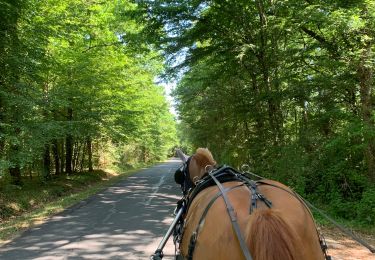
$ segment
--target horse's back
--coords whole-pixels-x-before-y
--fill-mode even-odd
[[[213,203],[213,198],[219,194],[219,190],[215,185],[200,192],[193,201],[187,213],[183,238],[181,248],[183,255],[187,256],[192,243],[192,239],[193,233],[197,231],[196,243],[194,243],[193,259],[224,259],[244,259],[239,243],[233,230],[229,215],[226,208],[223,198],[219,196]],[[258,186],[258,191],[265,196],[268,200],[272,202],[272,210],[268,212],[277,214],[281,222],[285,222],[288,229],[293,236],[296,246],[295,250],[300,252],[301,259],[323,259],[324,257],[319,243],[319,239],[314,222],[309,211],[299,199],[295,197],[289,188],[282,184],[274,181],[267,180],[262,184]],[[249,246],[256,241],[257,237],[248,237],[255,228],[251,225],[254,218],[254,213],[250,214],[251,200],[251,192],[245,185],[231,190],[227,193],[230,202],[235,210],[238,223],[241,229],[242,234]],[[270,209],[261,201],[257,199],[257,207],[254,211],[261,212],[265,212]],[[226,188],[238,186],[241,182],[229,182],[222,184]],[[268,248],[268,241],[263,241],[265,250],[274,250],[274,248]],[[201,221],[203,215],[207,207],[212,203],[203,221]],[[256,256],[256,252],[250,252],[256,260],[262,259]]]

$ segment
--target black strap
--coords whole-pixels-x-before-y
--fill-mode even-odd
[[[226,190],[224,188],[221,184],[212,173],[208,173],[215,182],[222,194],[224,201],[226,205],[227,211],[231,220],[232,226],[234,230],[245,258],[246,260],[250,260],[254,259],[252,258],[248,248],[243,237],[241,233],[240,228],[237,222],[237,218],[236,213],[231,204],[226,194]]]
[[[187,258],[188,260],[192,260],[193,255],[195,248],[197,237],[200,231],[201,225],[205,218],[208,212],[208,211],[217,199],[218,198],[222,195],[221,191],[219,191],[211,200],[206,207],[199,221],[196,229],[192,234],[191,238],[190,239],[188,250],[188,254]],[[243,186],[243,183],[239,184],[241,185],[238,185],[225,189],[226,192],[228,192],[232,190]]]
[[[257,207],[257,188],[256,183],[253,181],[250,180],[246,182],[248,187],[249,188],[251,192],[251,196],[249,214],[253,214],[252,213]]]
[[[199,180],[194,188],[189,191],[188,198],[187,208],[188,210],[190,205],[194,199],[200,192],[208,187],[216,185],[215,183],[210,176],[206,173],[203,178]],[[222,183],[232,181],[239,181],[238,177],[240,173],[238,173],[233,169],[230,167],[226,166],[222,166],[216,169],[215,168],[214,174],[217,179]]]

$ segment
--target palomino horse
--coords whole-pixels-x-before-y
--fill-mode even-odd
[[[194,188],[210,177],[204,177],[214,173],[219,169],[209,149],[199,148],[195,154],[189,157],[181,153],[179,154],[184,163],[183,174],[176,177],[176,182],[180,183],[188,202],[187,211],[184,216],[182,232],[180,232],[180,254],[184,259],[205,260],[213,259],[218,260],[252,259],[259,260],[298,260],[302,259],[311,260],[323,259],[327,257],[311,213],[299,196],[286,186],[276,181],[268,180],[252,181],[246,178],[232,179],[225,177],[226,181],[206,187],[192,195]],[[234,171],[229,166],[222,171]]]

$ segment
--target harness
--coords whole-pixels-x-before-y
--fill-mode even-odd
[[[238,225],[236,213],[228,198],[227,193],[231,191],[245,186],[250,190],[251,196],[249,208],[249,215],[257,208],[258,201],[264,203],[268,208],[272,208],[272,202],[267,199],[264,195],[259,192],[257,187],[261,185],[270,185],[284,190],[292,195],[301,201],[300,197],[293,192],[291,192],[275,185],[270,184],[261,180],[256,181],[252,180],[245,174],[241,173],[229,166],[224,165],[204,174],[203,178],[196,182],[196,186],[188,187],[192,184],[190,183],[186,181],[186,176],[191,183],[189,176],[189,172],[186,172],[186,168],[181,170],[185,180],[181,183],[181,188],[189,187],[189,190],[184,190],[184,197],[179,203],[182,205],[186,205],[185,209],[186,209],[185,213],[188,212],[190,206],[195,197],[203,190],[211,186],[216,185],[219,189],[219,190],[207,205],[199,220],[198,224],[195,230],[192,234],[189,242],[187,259],[192,260],[198,236],[203,223],[210,208],[219,197],[223,197],[226,207],[234,232],[239,243],[243,254],[246,260],[251,260],[253,259],[245,242],[245,240]],[[183,221],[182,220],[179,226],[175,231],[174,240],[175,244],[181,242],[184,229]],[[331,259],[327,254],[327,247],[324,240],[317,231],[322,250],[327,260]],[[240,184],[226,188],[221,184],[230,181],[240,182]],[[311,213],[302,199],[302,203],[307,209]],[[188,167],[188,162],[184,165]]]
[[[193,189],[190,189],[185,198],[186,210],[187,212],[195,197],[203,190],[208,187],[216,185],[219,189],[219,191],[210,201],[204,211],[198,223],[197,229],[193,232],[189,242],[187,259],[190,260],[192,259],[198,235],[203,222],[210,208],[219,197],[223,197],[230,220],[234,231],[246,260],[251,260],[253,259],[246,244],[237,221],[236,213],[229,200],[227,194],[230,191],[246,185],[250,190],[252,195],[251,198],[251,203],[249,213],[251,213],[257,206],[257,200],[263,201],[269,207],[273,206],[271,202],[267,200],[264,196],[257,191],[257,184],[241,173],[230,167],[224,165],[206,174],[202,179],[198,181]],[[226,188],[221,184],[230,181],[236,181],[241,183],[232,187]],[[182,233],[179,238],[182,239]]]

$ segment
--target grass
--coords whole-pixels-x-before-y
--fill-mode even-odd
[[[117,174],[111,171],[103,171],[100,170],[91,172],[75,173],[69,176],[55,176],[52,180],[45,182],[36,177],[32,179],[24,178],[22,187],[7,184],[5,180],[0,181],[0,244],[5,243],[18,235],[28,228],[44,222],[50,216],[62,211],[67,208],[87,198],[108,186],[136,172],[136,170],[127,171],[121,174]]]
[[[347,230],[364,239],[368,242],[375,244],[375,226],[371,225],[366,225],[357,222],[353,220],[351,221],[340,218],[336,216],[329,216]],[[314,214],[314,218],[318,226],[322,228],[323,232],[327,232],[328,234],[332,234],[336,233],[337,236],[344,236],[344,232],[342,231],[332,223],[324,217],[319,214]]]

